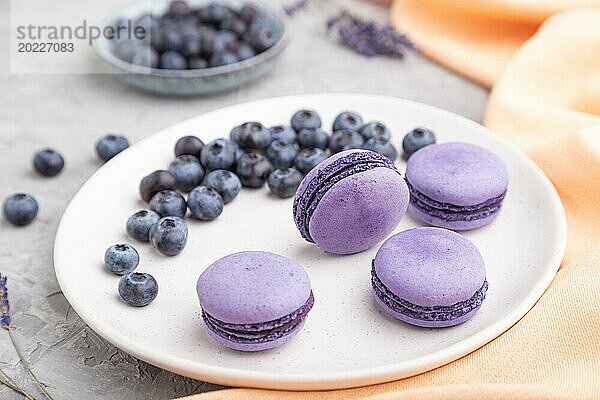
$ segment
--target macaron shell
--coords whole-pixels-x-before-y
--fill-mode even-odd
[[[413,304],[426,307],[435,306],[450,306],[469,299],[482,287],[486,277],[484,261],[476,247],[466,238],[450,230],[438,228],[426,227],[406,230],[391,237],[381,246],[374,260],[375,272],[382,283],[395,295]]]
[[[320,201],[309,222],[309,232],[315,243],[328,252],[339,254],[350,254],[364,251],[384,239],[399,223],[407,208],[409,199],[408,188],[399,173],[389,168],[376,168],[371,170],[355,174],[343,179],[330,189]]]
[[[453,221],[431,215],[416,207],[412,203],[409,206],[409,211],[413,216],[430,225],[437,227],[460,231],[476,229],[484,226],[492,222],[498,215],[499,211],[495,212],[495,213],[483,218],[469,220],[457,220]]]
[[[467,143],[452,142],[426,146],[415,153],[408,160],[406,172],[406,178],[415,190],[436,201],[461,206],[471,206],[481,204],[506,192],[509,181],[508,171],[504,162],[493,152],[479,146]]]
[[[309,277],[301,266],[288,258],[272,253],[256,251],[247,251],[233,254],[220,259],[207,268],[201,275],[197,284],[197,291],[200,305],[204,311],[221,322],[237,324],[253,324],[271,321],[284,317],[302,307],[310,296],[311,288]]]

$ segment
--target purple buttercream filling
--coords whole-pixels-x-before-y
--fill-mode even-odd
[[[228,340],[240,343],[262,343],[276,340],[288,334],[304,321],[308,313],[314,304],[314,298],[311,290],[309,298],[303,306],[286,316],[275,320],[262,323],[250,324],[232,324],[221,321],[211,316],[203,310],[202,315],[204,321],[208,328],[220,336]]]
[[[506,192],[498,196],[476,205],[465,206],[461,206],[448,203],[444,203],[436,201],[415,189],[405,177],[410,194],[410,203],[417,208],[430,215],[448,221],[471,221],[489,217],[499,211],[502,205]]]
[[[471,298],[464,301],[458,302],[450,306],[431,306],[427,307],[414,304],[395,295],[380,281],[373,265],[371,273],[372,286],[376,294],[381,301],[393,310],[401,314],[417,320],[430,321],[444,321],[453,320],[465,315],[481,306],[488,288],[488,283],[485,279],[482,286]]]
[[[395,164],[387,157],[378,153],[370,152],[356,152],[336,160],[324,168],[315,175],[308,184],[303,194],[295,199],[293,208],[294,220],[303,238],[310,242],[314,242],[309,231],[309,223],[312,216],[320,201],[327,192],[338,182],[345,178],[355,174],[381,167],[391,169],[397,171]]]

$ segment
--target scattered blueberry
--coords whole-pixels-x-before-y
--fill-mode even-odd
[[[272,142],[269,146],[266,151],[266,155],[269,160],[275,169],[280,169],[287,168],[292,166],[297,155],[298,155],[298,151],[296,145],[292,144],[288,144],[279,140],[277,140]]]
[[[295,144],[297,140],[297,135],[294,129],[289,126],[281,125],[277,125],[269,128],[271,135],[271,141],[280,140],[288,144]]]
[[[149,202],[149,208],[157,213],[162,217],[166,217],[171,216],[183,218],[185,215],[187,208],[186,202],[183,196],[174,190],[164,190],[155,194]]]
[[[393,145],[390,140],[382,136],[375,136],[366,141],[363,147],[364,149],[369,150],[386,155],[390,159],[393,161],[397,160],[398,154],[396,149]]]
[[[33,163],[35,170],[39,173],[44,176],[49,177],[55,176],[61,172],[64,166],[64,159],[59,153],[54,150],[46,148],[41,150],[36,153],[33,159]]]
[[[247,153],[242,156],[238,162],[237,170],[237,174],[241,181],[244,187],[259,188],[264,185],[270,173],[272,172],[273,168],[271,164],[265,156],[257,153]]]
[[[362,148],[364,144],[364,139],[362,135],[357,131],[344,129],[345,130],[341,130],[335,131],[332,135],[330,142],[330,149],[332,153],[337,153],[345,150]]]
[[[104,263],[107,270],[118,275],[123,275],[132,272],[139,264],[139,255],[135,248],[128,244],[118,244],[110,246],[106,251],[104,258]]]
[[[436,143],[436,138],[434,133],[430,129],[419,127],[414,129],[405,136],[402,143],[405,158],[407,159],[418,150],[428,145]]]
[[[204,167],[210,170],[223,169],[227,169],[233,165],[235,161],[235,157],[236,145],[225,139],[216,139],[205,145],[201,152],[201,162]]]
[[[154,277],[147,273],[142,273],[135,272],[122,276],[119,282],[118,289],[120,297],[129,305],[139,307],[145,306],[151,303],[158,296],[158,284]]]
[[[347,111],[339,114],[335,119],[333,125],[333,131],[344,130],[352,130],[358,132],[363,125],[363,121],[361,116],[354,112]]]
[[[389,140],[391,138],[391,134],[388,128],[384,124],[380,122],[374,121],[375,122],[370,122],[363,126],[360,130],[360,132],[366,141],[374,137],[382,137]]]
[[[291,126],[297,133],[303,129],[313,129],[320,128],[322,123],[320,117],[315,111],[311,110],[300,110],[293,115],[291,119]]]
[[[96,144],[96,151],[98,155],[103,161],[107,161],[129,147],[129,142],[124,136],[116,134],[107,134],[99,140]]]
[[[151,226],[160,220],[159,214],[151,210],[140,210],[129,217],[126,224],[126,229],[127,233],[130,237],[139,241],[145,242],[149,242],[149,231]]]
[[[176,186],[176,179],[169,171],[161,170],[157,170],[144,177],[140,183],[139,190],[141,198],[148,203],[155,194],[163,190],[173,190]]]
[[[328,148],[330,138],[326,132],[319,128],[312,129],[302,129],[298,134],[297,140],[300,147],[303,148],[320,148],[324,150]]]
[[[149,233],[150,242],[154,248],[164,255],[171,256],[179,254],[184,248],[187,242],[188,232],[187,225],[183,219],[175,216],[169,216],[161,219],[156,223],[151,226]]]
[[[20,193],[9,196],[4,202],[3,207],[3,211],[5,219],[16,226],[23,226],[29,224],[37,216],[38,210],[38,203],[31,195]]]
[[[205,172],[197,156],[189,154],[185,154],[177,157],[171,163],[169,167],[169,172],[175,177],[177,189],[184,192],[188,192],[196,186],[198,186],[203,180]]]
[[[303,174],[295,168],[287,168],[283,169],[275,169],[269,176],[267,182],[272,193],[276,196],[282,198],[287,198],[294,195],[303,178]]]
[[[188,207],[195,218],[201,220],[208,221],[213,220],[219,216],[222,212],[224,203],[222,197],[215,189],[205,186],[198,186],[191,191],[188,196]]]
[[[183,136],[176,142],[174,151],[176,156],[178,156],[186,154],[190,154],[199,157],[202,149],[204,145],[203,141],[195,136]]]
[[[258,122],[247,122],[243,124],[233,128],[230,133],[230,139],[236,142],[241,147],[245,149],[262,150],[266,148],[271,143],[271,132],[260,123]]]
[[[327,153],[323,149],[317,148],[308,148],[300,151],[298,155],[295,160],[294,165],[301,173],[306,174],[321,162],[327,159],[328,157]]]
[[[160,68],[166,69],[177,70],[187,69],[187,62],[185,57],[176,51],[171,50],[166,52],[161,55],[160,64]]]
[[[204,184],[209,187],[217,191],[221,195],[224,204],[228,204],[238,195],[242,188],[242,184],[239,178],[233,172],[226,170],[216,170],[210,172],[206,177]]]

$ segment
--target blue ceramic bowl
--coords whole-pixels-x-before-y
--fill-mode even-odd
[[[261,5],[257,4],[268,18],[271,19],[280,39],[275,45],[251,58],[229,65],[199,69],[175,70],[168,70],[144,67],[127,62],[117,57],[114,53],[114,43],[109,39],[102,37],[94,42],[95,51],[108,67],[110,72],[115,74],[124,83],[141,90],[157,94],[180,96],[202,95],[229,90],[254,80],[268,72],[274,65],[289,41],[290,29],[282,14]],[[124,8],[117,11],[107,19],[103,26],[110,26],[116,21],[123,18],[134,20],[145,13],[151,12],[155,14],[159,14],[165,11],[170,1],[166,0],[157,1],[152,0]],[[190,5],[197,7],[215,0],[190,0]],[[242,5],[242,1],[223,2],[234,7]]]

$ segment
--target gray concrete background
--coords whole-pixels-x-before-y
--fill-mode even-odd
[[[176,122],[223,106],[268,97],[302,93],[341,92],[371,93],[412,99],[444,108],[478,121],[482,119],[487,91],[453,74],[415,54],[402,61],[380,58],[366,59],[342,48],[324,35],[324,20],[336,7],[330,1],[318,2],[293,18],[294,36],[276,70],[266,78],[235,91],[211,97],[184,99],[150,96],[123,86],[111,75],[22,75],[9,73],[9,1],[3,0],[0,4],[0,187],[0,198],[17,191],[30,192],[40,202],[40,215],[29,227],[18,229],[0,221],[0,272],[9,276],[9,289],[16,336],[37,373],[57,399],[165,399],[217,389],[216,385],[191,380],[149,365],[120,351],[97,335],[83,323],[61,294],[53,272],[52,253],[53,238],[60,216],[82,183],[101,166],[94,155],[94,143],[99,136],[108,131],[124,132],[133,143]],[[30,163],[33,152],[44,145],[56,148],[65,156],[67,164],[62,174],[54,179],[42,179],[32,172]],[[0,367],[34,392],[34,387],[27,380],[4,331],[0,331]],[[357,12],[382,22],[387,21],[387,9],[358,1],[341,2]],[[116,0],[84,3],[93,15],[104,15],[122,2]],[[0,398],[10,400],[20,398],[0,386]],[[92,55],[85,53],[85,62],[96,63]],[[82,271],[82,284],[94,284],[86,281]],[[269,1],[279,7],[280,1]]]

